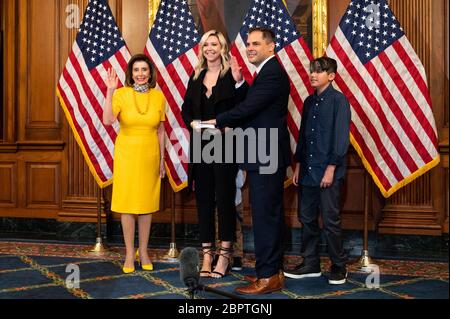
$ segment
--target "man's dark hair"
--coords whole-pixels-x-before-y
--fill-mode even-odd
[[[310,71],[311,73],[315,72],[319,73],[323,72],[327,72],[328,74],[333,73],[337,73],[337,64],[336,60],[328,57],[321,57],[311,61],[310,66]]]
[[[255,27],[249,29],[248,34],[252,33],[257,31],[262,32],[263,38],[264,39],[269,43],[271,43],[275,42],[275,33],[270,29],[262,27]]]

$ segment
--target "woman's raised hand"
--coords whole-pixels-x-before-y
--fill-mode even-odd
[[[113,91],[118,88],[118,77],[114,69],[110,68],[109,68],[107,72],[107,74],[106,85],[108,90]]]

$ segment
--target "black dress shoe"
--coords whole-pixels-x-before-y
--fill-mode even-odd
[[[347,270],[345,266],[342,266],[332,265],[329,277],[328,282],[333,285],[338,285],[346,283],[347,275]]]
[[[317,265],[307,265],[303,263],[302,263],[292,270],[286,270],[284,271],[284,275],[289,278],[297,279],[306,278],[320,277],[321,275],[321,269],[319,264]]]

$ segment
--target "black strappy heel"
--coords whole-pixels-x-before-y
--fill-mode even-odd
[[[226,258],[228,263],[226,269],[224,273],[223,273],[216,271],[212,271],[211,274],[215,274],[219,276],[215,277],[216,276],[210,276],[213,278],[222,278],[229,274],[231,267],[231,255],[233,251],[233,249],[232,248],[220,247],[220,252],[218,254],[220,259],[220,256]]]
[[[212,267],[212,263],[215,257],[214,247],[211,245],[207,245],[209,246],[202,246],[201,250],[202,252],[203,258],[204,260],[205,255],[210,255],[212,260],[211,259],[210,268],[211,270],[203,270],[203,268],[200,272],[200,277],[210,277],[211,273]]]

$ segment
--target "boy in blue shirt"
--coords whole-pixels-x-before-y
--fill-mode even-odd
[[[301,244],[302,263],[294,269],[284,272],[286,277],[297,279],[308,277],[321,277],[320,258],[318,248],[321,236],[318,220],[320,211],[322,213],[323,229],[327,243],[329,256],[332,262],[329,280],[329,284],[342,284],[346,282],[347,274],[346,265],[347,257],[343,249],[340,213],[340,196],[346,169],[346,156],[349,145],[349,139],[351,115],[349,104],[345,96],[333,88],[332,83],[335,78],[337,70],[337,64],[335,60],[327,57],[322,57],[311,62],[310,69],[310,83],[315,89],[315,93],[305,99],[299,135],[299,140],[294,158],[297,163],[293,179],[293,182],[297,187],[300,183],[299,194],[299,219],[303,226]]]

